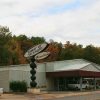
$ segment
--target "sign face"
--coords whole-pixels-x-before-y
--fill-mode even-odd
[[[45,49],[46,49],[47,46],[48,48],[48,44],[46,43],[42,43],[44,44],[40,44],[34,47],[33,47],[26,52],[24,56],[27,57],[28,57],[34,56],[39,53]]]
[[[37,60],[40,60],[45,58],[49,56],[50,54],[50,52],[42,52],[38,54],[35,56],[36,61]]]

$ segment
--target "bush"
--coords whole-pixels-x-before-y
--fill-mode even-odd
[[[10,84],[10,90],[12,90],[14,92],[27,92],[27,83],[24,81],[11,81]]]

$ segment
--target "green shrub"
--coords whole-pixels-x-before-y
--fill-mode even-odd
[[[10,90],[12,90],[14,92],[27,92],[27,83],[24,81],[11,81],[10,84]]]

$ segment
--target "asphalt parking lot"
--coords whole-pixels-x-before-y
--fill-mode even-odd
[[[53,92],[47,93],[33,94],[26,93],[24,94],[19,94],[21,93],[17,94],[3,94],[0,96],[0,100],[100,100],[100,91],[94,91],[90,92]]]

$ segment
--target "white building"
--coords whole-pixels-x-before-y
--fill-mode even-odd
[[[36,78],[37,86],[41,87],[46,86],[46,89],[49,90],[58,90],[56,89],[60,90],[60,88],[65,88],[67,83],[66,84],[66,80],[68,80],[68,78],[73,78],[71,77],[77,78],[77,77],[81,79],[84,78],[99,78],[100,76],[100,66],[94,63],[81,59],[75,59],[73,60],[56,61],[52,62],[38,63],[37,65],[36,74]],[[7,92],[10,91],[9,87],[9,83],[12,81],[17,80],[15,81],[20,80],[20,81],[25,80],[27,83],[29,88],[30,84],[30,75],[31,77],[30,72],[31,68],[30,68],[29,64],[25,64],[21,65],[17,65],[5,66],[1,66],[0,69],[0,87],[5,89],[3,90]],[[82,80],[80,83],[81,86],[82,82]],[[63,81],[62,83],[60,82]]]

